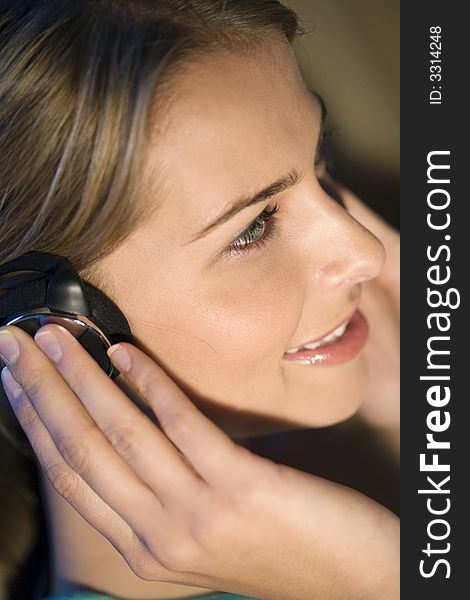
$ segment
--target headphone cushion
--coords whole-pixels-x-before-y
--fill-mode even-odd
[[[99,289],[82,280],[86,296],[90,304],[92,314],[88,317],[97,324],[112,344],[122,341],[133,343],[132,333],[126,317],[115,303]]]
[[[6,293],[0,296],[0,323],[4,325],[9,316],[18,312],[23,312],[42,307],[46,296],[47,282],[44,278],[39,278],[25,283],[20,286],[8,289]]]

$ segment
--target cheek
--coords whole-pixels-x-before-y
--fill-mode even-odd
[[[207,311],[205,315],[207,326],[207,332],[211,337],[214,345],[222,353],[230,352],[226,358],[230,363],[234,360],[259,363],[266,361],[278,361],[297,323],[302,307],[302,299],[282,273],[271,272],[269,276],[261,277],[254,281],[245,281],[228,292],[223,289],[212,293],[207,300]]]
[[[217,285],[200,286],[176,286],[177,293],[170,295],[165,292],[164,304],[158,304],[156,299],[151,300],[153,318],[149,316],[150,329],[139,319],[135,319],[132,324],[134,332],[165,365],[184,379],[202,383],[205,387],[221,379],[227,382],[253,377],[256,372],[266,374],[266,368],[277,368],[283,353],[287,347],[297,326],[303,306],[303,293],[294,284],[292,273],[287,270],[273,269],[263,277],[258,272],[250,278],[246,268],[238,280],[235,276],[235,266],[230,276],[216,278]]]

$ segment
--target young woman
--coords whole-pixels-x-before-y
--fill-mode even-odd
[[[1,2],[0,30],[2,74],[1,110],[2,172],[1,179],[0,264],[33,249],[68,257],[83,279],[95,284],[119,306],[130,323],[136,345],[123,343],[108,352],[122,375],[112,382],[66,329],[48,323],[33,338],[15,325],[0,329],[0,352],[6,365],[1,379],[12,408],[38,459],[54,555],[52,594],[79,592],[78,598],[94,598],[94,593],[119,598],[203,598],[234,597],[280,600],[398,599],[398,519],[389,510],[354,490],[255,455],[242,445],[246,437],[282,430],[330,425],[346,419],[360,409],[374,422],[395,420],[396,373],[387,371],[388,357],[397,351],[398,328],[397,263],[398,236],[353,195],[330,178],[321,159],[323,113],[320,98],[305,87],[290,45],[299,28],[295,14],[276,0],[78,0]],[[372,404],[368,398],[380,377],[381,387]]]

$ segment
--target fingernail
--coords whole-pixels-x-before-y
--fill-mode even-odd
[[[16,399],[23,391],[23,389],[17,381],[13,377],[9,369],[5,366],[1,372],[1,377],[3,386],[8,395],[14,399]]]
[[[124,347],[119,344],[116,344],[107,349],[107,354],[119,371],[128,372],[131,368],[131,358],[129,353]]]
[[[15,364],[19,356],[19,346],[17,341],[15,337],[12,332],[5,328],[0,330],[0,354],[2,359],[6,364],[11,365]]]
[[[63,355],[62,349],[57,337],[52,331],[46,329],[39,331],[35,334],[34,339],[36,343],[43,352],[54,362],[59,362]]]

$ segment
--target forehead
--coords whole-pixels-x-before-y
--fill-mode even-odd
[[[192,65],[178,78],[171,104],[160,108],[166,125],[159,124],[157,114],[147,154],[150,187],[155,186],[150,201],[157,203],[156,214],[160,220],[184,209],[186,215],[193,217],[195,227],[216,216],[231,199],[253,190],[263,183],[269,183],[295,166],[300,169],[301,154],[310,155],[320,122],[321,109],[308,92],[300,75],[290,46],[280,41],[265,44],[249,55],[232,53],[209,56]],[[160,193],[164,187],[168,194]]]

